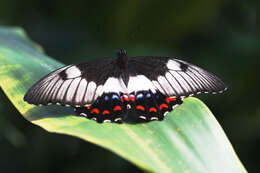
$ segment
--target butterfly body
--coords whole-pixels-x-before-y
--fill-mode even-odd
[[[146,56],[132,57],[128,57],[125,50],[120,50],[117,55],[117,58],[107,58],[88,62],[75,65],[71,65],[60,68],[44,77],[29,89],[24,98],[28,103],[38,105],[57,104],[74,107],[76,113],[89,119],[93,119],[100,123],[105,122],[113,122],[120,123],[130,117],[145,120],[143,121],[162,120],[166,114],[182,103],[183,98],[194,94],[203,93],[214,93],[224,91],[227,87],[217,76],[199,67],[178,59],[166,57],[151,57]]]

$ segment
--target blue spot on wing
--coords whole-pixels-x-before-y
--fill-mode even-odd
[[[108,101],[109,99],[109,97],[107,95],[104,97],[105,101]]]
[[[118,95],[114,94],[112,96],[113,101],[114,99],[119,100],[120,100],[120,97]]]
[[[142,99],[143,97],[143,93],[140,93],[136,95],[136,99]]]
[[[150,98],[151,96],[150,92],[149,94],[148,92],[146,95],[146,98]]]

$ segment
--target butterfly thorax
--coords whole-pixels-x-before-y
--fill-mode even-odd
[[[120,49],[117,53],[117,61],[116,59],[118,67],[122,70],[126,70],[128,65],[128,59],[126,50],[122,49]]]
[[[129,80],[128,69],[128,58],[126,50],[122,49],[121,49],[117,52],[117,56],[116,63],[117,65],[120,70],[120,74],[121,74],[120,76],[124,82],[126,84],[127,84]]]

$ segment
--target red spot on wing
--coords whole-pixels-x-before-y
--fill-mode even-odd
[[[137,105],[136,108],[138,110],[145,111],[145,108],[143,106],[139,105]]]
[[[118,105],[116,106],[115,106],[113,110],[115,111],[119,111],[122,110],[122,107]]]
[[[98,108],[93,108],[95,109],[92,109],[90,113],[93,114],[94,113],[99,114],[100,112]]]
[[[167,105],[164,103],[162,103],[159,107],[161,111],[164,107],[165,108],[168,109],[168,105]]]
[[[121,101],[124,102],[124,101],[128,102],[129,100],[129,99],[128,95],[124,94],[121,96]]]
[[[157,109],[155,107],[151,107],[149,110],[149,112],[157,112]]]
[[[167,103],[170,103],[172,101],[176,101],[176,98],[167,97],[166,99],[165,99]]]
[[[102,113],[102,115],[109,114],[111,113],[107,110],[104,110]]]
[[[135,99],[134,95],[130,95],[129,98],[130,96],[130,101],[133,102],[135,101]]]

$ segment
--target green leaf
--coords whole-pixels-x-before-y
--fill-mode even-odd
[[[22,29],[16,28],[0,28],[0,85],[10,100],[23,116],[29,121],[40,126],[48,131],[76,136],[82,139],[93,143],[108,149],[146,170],[154,172],[161,172],[165,173],[170,172],[198,172],[202,173],[215,172],[217,173],[222,172],[246,172],[236,155],[231,145],[220,126],[208,108],[199,100],[195,98],[187,98],[182,105],[178,107],[167,116],[164,121],[158,122],[158,121],[142,124],[122,124],[106,123],[100,124],[82,117],[73,116],[73,109],[54,105],[50,106],[37,107],[30,105],[23,101],[23,97],[28,88],[46,74],[59,67],[63,66],[63,64],[52,59],[43,54],[41,48],[26,37]]]

